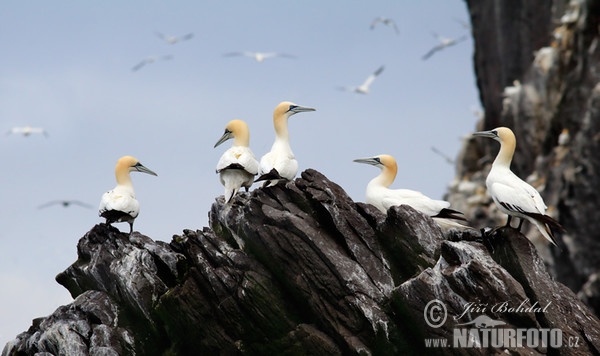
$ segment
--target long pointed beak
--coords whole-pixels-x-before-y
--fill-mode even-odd
[[[494,131],[480,131],[482,132],[478,132],[472,133],[472,136],[482,137],[495,138],[498,136]]]
[[[135,170],[139,172],[146,173],[151,175],[158,176],[156,173],[144,166],[140,163],[139,163],[132,167]]]
[[[292,112],[297,113],[303,112],[316,111],[316,109],[314,108],[299,106],[294,106],[291,110]]]
[[[215,148],[224,142],[231,138],[231,133],[229,132],[225,132],[221,137],[215,144],[213,148]]]
[[[380,164],[380,162],[376,160],[377,159],[370,157],[372,158],[364,158],[354,159],[353,162],[361,163],[365,164],[374,165],[374,166]]]

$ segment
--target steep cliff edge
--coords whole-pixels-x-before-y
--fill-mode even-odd
[[[187,230],[169,243],[157,242],[137,232],[129,236],[103,224],[97,225],[78,242],[78,260],[56,278],[76,299],[45,318],[36,319],[30,329],[5,346],[3,355],[30,354],[45,352],[56,354],[312,354],[392,354],[425,352],[425,338],[443,338],[453,342],[454,330],[482,315],[506,324],[502,328],[559,329],[563,340],[578,340],[577,348],[560,348],[563,354],[600,353],[600,321],[570,290],[550,277],[532,244],[522,235],[511,229],[502,229],[485,236],[476,231],[455,234],[447,241],[434,221],[407,206],[393,208],[385,215],[369,205],[353,202],[341,188],[316,171],[307,169],[296,181],[284,185],[259,189],[235,198],[230,206],[215,201],[210,212],[210,227],[200,231]],[[430,326],[432,319],[423,315],[427,305],[436,300],[447,308],[447,319],[437,327]],[[541,344],[534,347],[505,347],[520,352],[543,352],[548,349]],[[464,354],[480,354],[479,348],[459,348],[452,351]],[[479,308],[466,314],[470,302]],[[504,302],[514,310],[501,309]]]

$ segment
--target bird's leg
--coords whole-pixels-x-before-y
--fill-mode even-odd
[[[133,222],[129,222],[130,228],[130,230],[129,235],[131,235],[133,231]]]
[[[510,215],[508,215],[507,222],[505,226],[510,227],[511,227],[510,223],[511,223],[512,216]]]
[[[520,217],[520,221],[518,225],[517,229],[520,233],[521,229],[521,228],[525,219],[521,218]]]

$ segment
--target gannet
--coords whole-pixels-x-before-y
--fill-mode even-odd
[[[38,209],[42,209],[53,205],[61,205],[66,208],[72,205],[77,205],[86,208],[90,209],[93,207],[90,205],[77,200],[53,200],[55,201],[50,201],[39,206],[38,205]]]
[[[255,52],[245,51],[243,52],[233,52],[224,54],[224,56],[230,57],[233,56],[245,56],[251,58],[260,63],[267,59],[278,57],[289,58],[296,58],[295,56],[283,53],[267,52]]]
[[[556,241],[553,236],[551,227],[564,232],[564,229],[556,220],[545,214],[547,208],[542,198],[537,190],[514,174],[509,168],[512,160],[516,145],[515,135],[509,128],[500,127],[489,131],[474,132],[472,136],[487,137],[500,142],[500,150],[486,179],[487,190],[500,211],[509,215],[506,226],[510,226],[511,217],[517,217],[521,219],[517,229],[520,231],[524,218],[533,224],[547,240],[556,245]]]
[[[378,17],[371,22],[370,29],[373,30],[377,24],[381,23],[387,26],[391,27],[395,30],[396,34],[399,34],[399,30],[394,20],[390,18]]]
[[[227,125],[224,133],[214,146],[215,147],[232,138],[234,139],[233,146],[224,152],[217,164],[216,171],[220,176],[220,182],[225,187],[224,197],[227,204],[243,185],[246,191],[251,187],[258,172],[258,162],[249,147],[249,129],[247,123],[241,120],[232,120]]]
[[[285,101],[278,104],[274,110],[273,115],[273,120],[276,137],[270,152],[261,157],[259,168],[259,178],[255,181],[268,181],[262,186],[273,185],[282,180],[292,180],[296,176],[298,168],[298,164],[290,147],[288,125],[288,118],[297,113],[312,111],[316,110],[312,108],[300,106],[288,101]]]
[[[137,71],[146,65],[154,63],[159,60],[170,60],[174,57],[171,55],[165,55],[163,56],[149,56],[145,58],[133,67],[132,68],[131,70],[135,72],[136,71]]]
[[[447,47],[455,45],[460,42],[467,39],[467,35],[464,35],[458,38],[449,38],[443,37],[435,33],[432,34],[438,39],[439,43],[427,52],[421,59],[426,60],[431,57],[434,53],[443,49]]]
[[[157,176],[157,174],[144,166],[135,158],[131,156],[123,156],[117,162],[115,169],[115,173],[117,184],[115,188],[103,194],[99,207],[99,216],[104,217],[107,224],[111,224],[115,222],[127,222],[130,226],[130,234],[133,230],[133,223],[139,212],[139,202],[136,200],[131,178],[129,173],[134,171],[146,173]]]
[[[365,80],[360,86],[354,87],[340,87],[339,89],[341,90],[350,91],[361,94],[368,94],[370,89],[370,87],[373,82],[380,73],[384,70],[384,66],[383,65],[380,67]]]
[[[388,187],[393,183],[397,173],[397,164],[395,158],[390,155],[383,154],[368,158],[355,159],[353,162],[369,164],[381,169],[381,173],[368,183],[366,191],[366,203],[371,204],[384,213],[386,213],[392,206],[407,205],[433,218],[440,226],[444,227],[465,228],[465,226],[448,219],[461,220],[466,221],[461,212],[449,208],[451,203],[441,200],[435,200],[428,197],[420,192],[407,189],[389,189]]]
[[[32,134],[36,134],[40,133],[44,135],[45,137],[49,137],[47,132],[44,128],[38,127],[25,126],[23,127],[14,127],[10,129],[10,130],[6,132],[7,135],[14,134],[21,134],[25,137],[27,137]]]
[[[167,43],[172,45],[182,41],[185,41],[190,39],[193,38],[194,34],[193,33],[189,33],[185,35],[181,36],[177,36],[167,35],[164,34],[159,32],[155,32],[157,36],[163,40]]]

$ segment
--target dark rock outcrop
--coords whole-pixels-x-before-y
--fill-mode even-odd
[[[56,354],[307,354],[408,354],[443,351],[448,349],[425,349],[425,338],[443,338],[453,343],[455,329],[482,315],[504,324],[502,328],[559,329],[563,340],[579,340],[578,347],[555,350],[565,354],[587,354],[600,352],[600,321],[570,290],[550,277],[532,244],[514,229],[501,229],[485,235],[475,231],[455,232],[448,241],[432,219],[406,206],[392,208],[386,216],[370,205],[353,202],[340,187],[316,171],[307,169],[295,182],[257,190],[237,197],[228,206],[217,200],[209,213],[211,226],[201,231],[187,230],[170,243],[156,242],[136,231],[130,236],[104,224],[97,225],[81,239],[78,245],[78,260],[56,278],[76,298],[72,304],[58,308],[50,317],[35,320],[31,328],[6,345],[2,355],[30,354],[45,352]],[[427,304],[435,300],[444,303],[448,312],[446,321],[439,327],[430,327],[424,316]],[[551,346],[512,347],[508,344],[507,349],[520,353],[544,353]],[[457,348],[454,352],[464,354],[481,354],[481,348]],[[521,305],[528,310],[501,310],[502,302],[513,308]],[[469,302],[479,306],[479,310],[464,313]],[[490,348],[486,352],[502,352],[506,347]]]

